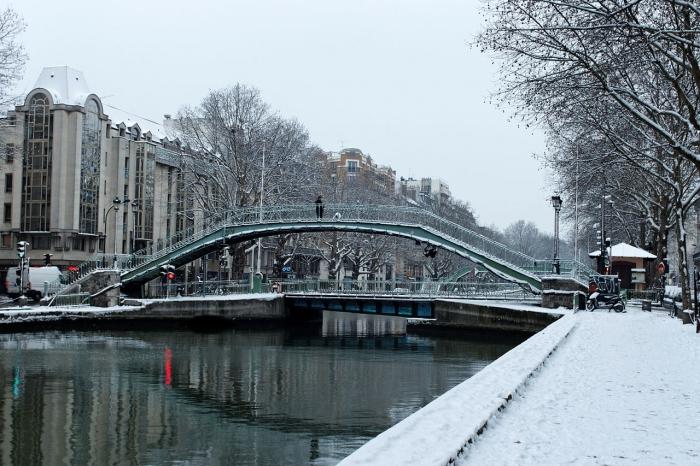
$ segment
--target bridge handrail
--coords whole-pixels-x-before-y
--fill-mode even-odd
[[[282,293],[289,295],[300,293],[308,296],[309,294],[351,296],[369,296],[420,297],[462,297],[487,298],[508,300],[515,299],[519,300],[540,299],[511,282],[488,283],[482,282],[456,282],[452,283],[442,282],[391,281],[371,280],[339,281],[331,279],[308,279],[310,280],[275,281],[279,286],[278,290]]]

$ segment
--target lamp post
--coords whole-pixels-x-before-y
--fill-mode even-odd
[[[555,211],[554,232],[554,248],[553,261],[554,271],[556,274],[560,274],[559,253],[559,216],[562,204],[562,200],[559,195],[555,195],[550,198]]]
[[[104,215],[103,219],[105,236],[107,231],[107,218],[110,211],[115,210],[115,228],[114,247],[114,264],[116,268],[116,245],[117,223],[117,218],[116,214],[119,210],[119,207],[122,202],[118,197],[115,197],[112,202],[112,204],[107,210]],[[105,242],[105,255],[106,253],[106,240]]]
[[[132,255],[135,251],[135,244],[136,228],[136,224],[137,216],[138,212],[137,209],[140,205],[138,200],[133,200],[130,205],[131,205],[134,218],[132,229],[131,248]]]
[[[260,192],[259,215],[259,222],[262,223],[263,219],[263,201],[264,185],[265,163],[265,145],[263,142],[262,153],[262,164],[261,177]],[[257,272],[258,276],[261,276],[261,258],[262,254],[261,237],[258,237],[257,244]]]

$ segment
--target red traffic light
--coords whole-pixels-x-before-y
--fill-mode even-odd
[[[173,272],[168,272],[166,276],[167,280],[174,280],[175,278],[175,273]]]
[[[75,265],[69,265],[67,268],[68,271],[71,272],[77,272],[79,271],[79,267]]]

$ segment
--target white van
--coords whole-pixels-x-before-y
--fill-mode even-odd
[[[44,289],[44,282],[52,283],[58,281],[62,275],[58,267],[54,266],[45,266],[43,267],[29,267],[28,272],[28,278],[25,274],[24,280],[28,283],[24,283],[25,289],[25,294],[28,298],[32,298],[37,302],[43,297]],[[17,273],[20,267],[10,267],[8,270],[5,283],[7,294],[12,297],[20,296],[21,292],[17,280],[19,276]]]

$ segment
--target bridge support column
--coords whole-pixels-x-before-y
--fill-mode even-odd
[[[563,307],[570,309],[574,309],[574,303],[577,304],[578,309],[584,309],[587,295],[587,287],[570,278],[556,276],[542,277],[542,307],[552,309]]]
[[[101,271],[93,272],[90,277],[81,283],[81,291],[93,295],[96,293],[101,292],[92,299],[92,305],[99,307],[111,307],[119,304],[120,287],[113,285],[118,285],[122,279],[118,271],[107,271]]]

